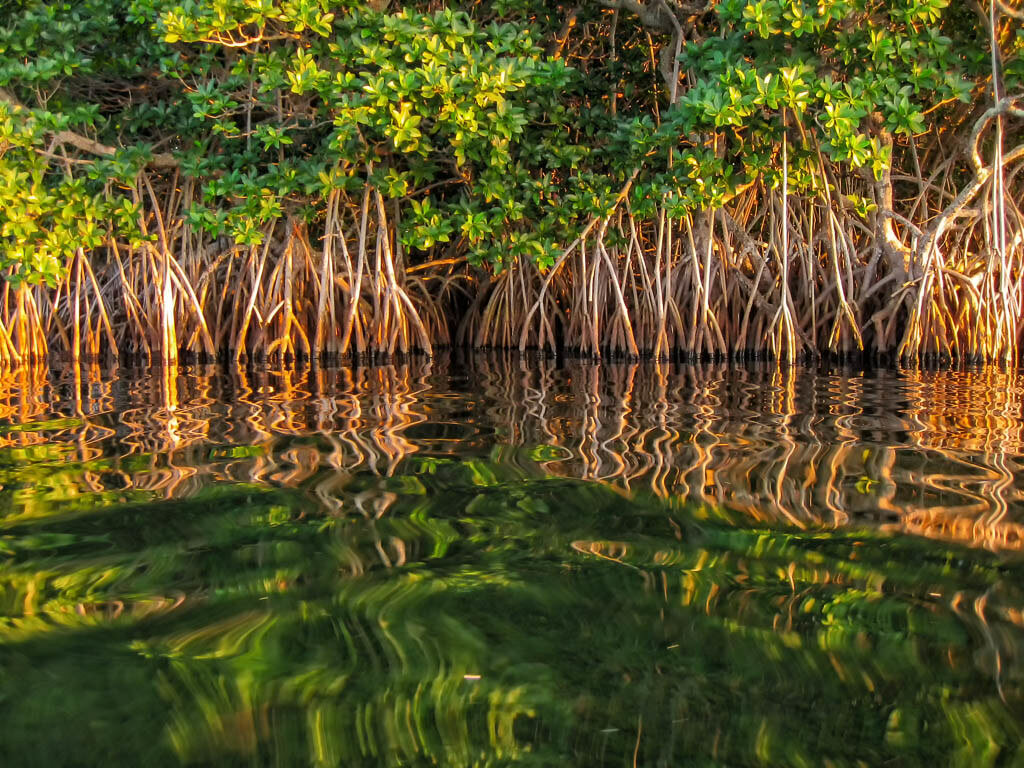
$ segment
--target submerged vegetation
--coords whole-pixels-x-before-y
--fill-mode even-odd
[[[11,0],[0,9],[0,254],[6,279],[0,304],[0,360],[10,363],[54,353],[77,360],[128,354],[171,363],[181,355],[279,360],[425,351],[447,344],[573,350],[588,354],[723,357],[756,353],[791,359],[807,354],[885,353],[903,358],[1015,359],[1024,317],[1024,220],[1020,206],[1024,160],[1024,12],[1016,0],[948,4],[947,0],[600,0],[562,4],[523,0],[486,0],[457,4],[335,0]]]

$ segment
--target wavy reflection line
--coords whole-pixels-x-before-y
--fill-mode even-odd
[[[900,371],[819,376],[801,369],[583,363],[477,357],[465,365],[466,391],[454,394],[447,389],[452,367],[447,360],[356,369],[269,371],[190,369],[179,374],[102,370],[94,366],[56,371],[30,366],[0,373],[0,450],[36,451],[34,461],[63,462],[63,469],[17,497],[27,506],[53,482],[73,484],[83,503],[113,491],[158,493],[169,499],[190,495],[215,482],[245,482],[302,488],[339,515],[352,477],[365,471],[382,477],[396,474],[412,456],[487,450],[488,440],[510,449],[496,455],[519,469],[610,483],[630,491],[688,500],[794,526],[873,520],[909,532],[996,549],[1024,547],[1019,511],[1024,507],[1021,408],[1024,390],[1018,373],[991,369],[957,372]],[[493,430],[493,437],[447,433],[439,442],[436,426],[467,419]]]

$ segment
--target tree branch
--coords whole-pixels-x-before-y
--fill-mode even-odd
[[[686,29],[692,31],[694,25],[693,18],[709,10],[711,6],[710,0],[694,0],[688,3],[681,0],[650,0],[646,4],[636,0],[597,0],[601,5],[607,8],[629,12],[635,15],[643,26],[650,31],[673,35],[671,44],[661,47],[658,69],[668,87],[673,103],[677,87],[678,71],[674,60],[682,43],[686,38],[682,19],[685,19]]]
[[[53,138],[54,144],[70,145],[88,154],[109,157],[113,156],[117,153],[118,149],[69,130],[54,132]],[[179,164],[176,158],[170,153],[157,153],[152,156],[147,165],[155,169],[168,169],[177,168]],[[6,103],[16,108],[27,109],[22,103],[7,90],[0,88],[0,103]]]
[[[680,0],[658,1],[646,4],[636,0],[598,0],[600,4],[607,8],[626,11],[634,14],[644,26],[653,31],[671,33],[680,25],[679,16],[694,16],[705,12],[711,7],[711,3],[706,0],[694,0],[694,2],[684,2]]]

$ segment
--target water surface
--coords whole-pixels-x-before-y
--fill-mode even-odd
[[[378,368],[249,372],[211,368],[166,371],[26,370],[0,376],[0,762],[4,765],[670,766],[681,765],[1007,765],[1024,759],[1024,628],[1022,377],[993,369],[958,372],[873,372],[567,364],[476,357]]]

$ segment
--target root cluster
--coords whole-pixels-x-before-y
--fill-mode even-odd
[[[264,226],[261,245],[242,246],[192,230],[185,214],[198,195],[191,180],[141,173],[134,195],[144,239],[134,245],[113,241],[93,251],[79,250],[56,288],[5,282],[0,299],[0,360],[7,364],[53,356],[73,360],[125,357],[172,364],[182,357],[256,361],[339,360],[348,356],[383,358],[451,345],[566,351],[591,356],[715,359],[762,357],[786,360],[825,355],[880,354],[906,359],[1014,361],[1021,332],[1024,223],[1019,205],[1024,145],[1002,152],[1002,122],[1024,114],[1010,98],[978,117],[968,144],[972,170],[955,172],[952,157],[928,178],[888,171],[880,181],[852,174],[841,177],[822,160],[820,185],[809,194],[749,185],[719,208],[673,217],[663,205],[650,217],[633,215],[627,182],[609,215],[591,219],[549,270],[521,258],[500,272],[468,264],[459,242],[435,246],[431,252],[406,254],[396,233],[402,206],[368,185],[360,195],[332,192],[320,219],[310,224],[285,216]]]

